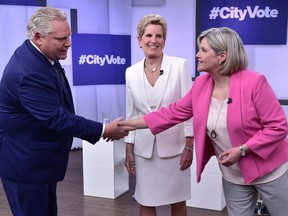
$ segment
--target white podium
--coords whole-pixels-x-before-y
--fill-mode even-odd
[[[206,209],[222,211],[226,207],[226,203],[223,191],[222,182],[222,175],[217,161],[215,156],[210,159],[204,170],[202,174],[200,183],[196,183],[196,165],[195,154],[194,159],[191,169],[191,199],[187,201],[187,206]]]
[[[84,191],[84,195],[115,199],[116,198],[129,190],[129,174],[124,165],[125,161],[125,144],[122,139],[117,141],[107,142],[102,139],[93,145],[83,140],[82,146],[83,150],[83,169]]]

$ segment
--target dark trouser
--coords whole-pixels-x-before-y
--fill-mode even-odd
[[[1,176],[1,180],[12,212],[13,216],[57,216],[57,201],[56,194],[57,182],[53,183],[33,184],[28,184],[15,181],[2,177]]]

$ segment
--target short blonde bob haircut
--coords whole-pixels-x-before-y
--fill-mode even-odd
[[[162,27],[163,31],[163,36],[164,40],[166,40],[167,34],[167,24],[164,18],[161,16],[157,14],[150,14],[145,16],[138,22],[137,29],[138,37],[142,37],[145,31],[146,26],[149,24],[160,25]]]
[[[207,30],[202,32],[200,36],[197,38],[197,42],[198,46],[199,46],[203,38],[207,38],[206,39],[213,50],[215,51],[216,55],[221,55],[223,51],[227,52],[227,56],[226,60],[222,64],[222,68],[218,72],[224,75],[230,75],[236,72],[246,69],[248,65],[248,60],[246,52],[242,41],[238,34],[233,30],[227,27],[222,27],[218,28],[211,28]]]

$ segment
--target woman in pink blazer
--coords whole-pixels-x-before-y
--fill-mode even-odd
[[[198,60],[198,71],[208,72],[196,78],[196,79],[189,93],[179,100],[168,107],[125,123],[125,125],[132,125],[138,128],[149,128],[153,134],[157,134],[181,122],[193,117],[193,124],[196,150],[197,172],[197,182],[201,180],[201,174],[212,155],[216,155],[223,175],[223,187],[229,216],[253,216],[256,202],[259,193],[272,216],[280,216],[287,215],[288,209],[288,171],[288,141],[287,137],[288,131],[287,119],[272,89],[264,76],[246,68],[248,64],[247,56],[242,41],[236,32],[231,29],[225,28],[213,28],[203,32],[197,39],[199,50],[196,56]]]
[[[191,120],[183,124],[176,125],[164,132],[155,136],[148,129],[132,131],[125,139],[126,145],[126,159],[125,164],[128,171],[132,174],[136,174],[136,182],[135,197],[140,206],[140,215],[152,216],[156,215],[156,206],[171,205],[172,216],[177,215],[186,216],[186,200],[191,198],[190,184],[191,185],[189,168],[192,162],[193,133]],[[132,119],[147,114],[160,108],[165,107],[184,96],[190,89],[192,85],[191,73],[188,63],[185,59],[169,56],[163,53],[167,32],[167,25],[165,20],[161,16],[152,14],[143,17],[137,26],[139,47],[143,49],[144,57],[141,61],[126,69],[126,115],[127,119]]]

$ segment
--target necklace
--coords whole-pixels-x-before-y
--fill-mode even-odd
[[[156,67],[152,68],[151,68],[147,65],[146,64],[146,60],[145,58],[144,67],[149,71],[147,72],[154,73],[161,64],[162,62],[162,58],[160,62]]]
[[[161,61],[157,66],[151,69],[151,68],[146,65],[145,66],[146,70],[147,68],[150,73],[154,73],[161,64]]]
[[[220,114],[221,113],[225,98],[226,98],[227,93],[229,85],[229,82],[226,88],[225,92],[221,105],[217,118],[215,123],[215,127],[213,128],[213,121],[212,122],[212,127],[213,129],[212,130],[210,133],[210,135],[212,139],[216,139],[217,135],[216,130],[215,132],[217,125]]]

